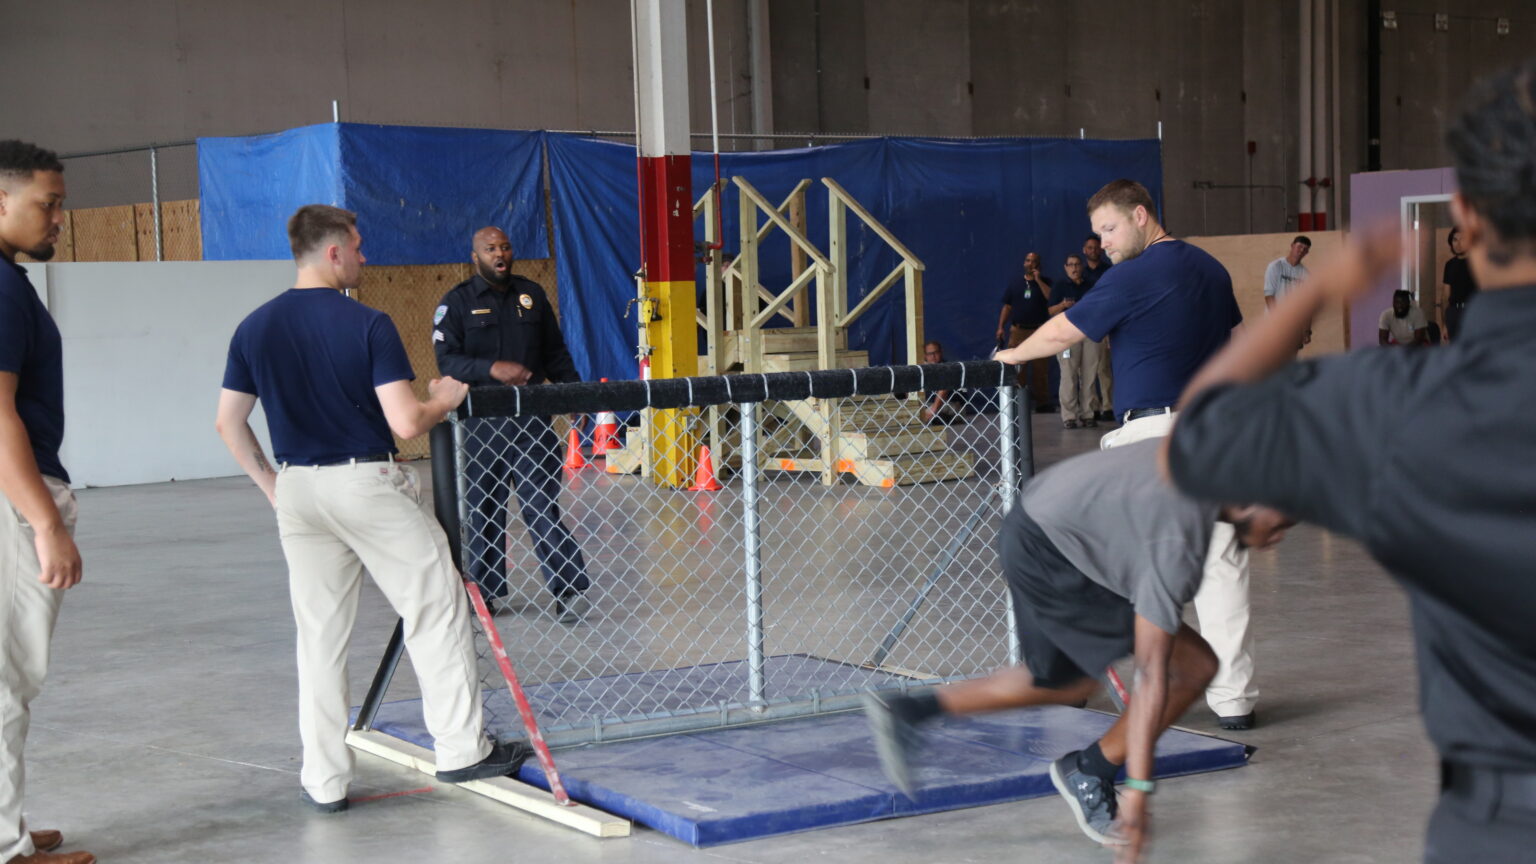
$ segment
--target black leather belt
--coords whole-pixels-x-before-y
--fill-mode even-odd
[[[1446,792],[1474,801],[1511,805],[1528,809],[1536,809],[1536,772],[1513,771],[1442,761],[1442,789]]]
[[[1146,417],[1173,413],[1175,409],[1171,407],[1165,406],[1163,407],[1134,409],[1126,413],[1123,422],[1128,422]]]
[[[347,458],[327,463],[319,463],[313,467],[329,467],[337,465],[364,463],[384,462],[393,461],[393,455],[386,453]]]

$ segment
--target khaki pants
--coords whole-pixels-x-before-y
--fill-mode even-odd
[[[1021,387],[1028,387],[1034,405],[1049,404],[1049,358],[1040,358],[1020,365],[1018,373],[1018,382]],[[1016,347],[1036,331],[1033,327],[1028,329],[1015,326],[1010,328],[1008,348]]]
[[[0,625],[5,639],[0,646],[0,744],[3,748],[3,764],[0,768],[0,862],[35,852],[23,815],[24,779],[24,748],[30,721],[30,702],[40,694],[48,670],[51,640],[64,591],[45,586],[36,579],[41,569],[35,546],[34,531],[8,501],[0,505]],[[45,475],[44,480],[69,533],[73,535],[77,518],[77,507],[73,493],[65,482]]]
[[[1099,349],[1099,362],[1097,378],[1099,403],[1102,410],[1113,411],[1113,373],[1110,344],[1107,338],[1096,343]],[[1086,389],[1092,386],[1092,382],[1090,378],[1083,388]]]
[[[420,505],[418,483],[413,469],[387,461],[320,467],[284,466],[277,478],[277,518],[283,551],[288,562],[290,593],[298,634],[299,725],[303,749],[302,786],[315,801],[329,802],[345,797],[353,768],[352,754],[346,743],[349,699],[346,657],[365,567],[404,623],[404,642],[420,685],[425,726],[434,737],[437,770],[462,768],[482,760],[490,751],[482,729],[482,711],[467,599],[441,527]]]
[[[1099,372],[1101,350],[1100,344],[1086,339],[1058,355],[1061,373],[1059,397],[1062,421],[1095,419],[1097,412],[1101,409],[1099,400],[1093,386]]]
[[[1253,711],[1259,692],[1253,682],[1252,636],[1250,620],[1248,552],[1238,544],[1234,527],[1229,522],[1217,521],[1206,556],[1202,584],[1193,601],[1201,633],[1219,660],[1219,670],[1207,689],[1207,703],[1218,716],[1240,716]],[[1101,437],[1101,448],[1106,449],[1169,434],[1177,414],[1164,414],[1137,419]]]

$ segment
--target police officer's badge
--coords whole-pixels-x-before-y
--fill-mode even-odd
[[[446,315],[448,310],[447,305],[440,305],[435,309],[433,320],[434,326],[440,324]]]
[[[526,310],[531,310],[534,304],[533,298],[528,294],[525,293],[520,295],[519,300],[520,305]]]

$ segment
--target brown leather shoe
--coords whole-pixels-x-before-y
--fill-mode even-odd
[[[60,831],[51,829],[29,831],[36,852],[47,852],[55,849],[63,844],[63,836]]]
[[[96,864],[97,859],[91,853],[81,851],[65,853],[59,853],[39,851],[29,855],[21,855],[13,857],[7,864]]]

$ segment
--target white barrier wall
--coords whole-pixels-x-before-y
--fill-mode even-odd
[[[43,279],[33,277],[61,330],[64,354],[66,434],[60,457],[76,486],[109,486],[236,475],[241,472],[215,432],[213,423],[229,340],[240,320],[257,306],[293,285],[294,265],[285,261],[237,261],[233,262],[156,262],[28,264],[29,275],[44,269]],[[264,417],[258,408],[251,424],[271,455]]]

